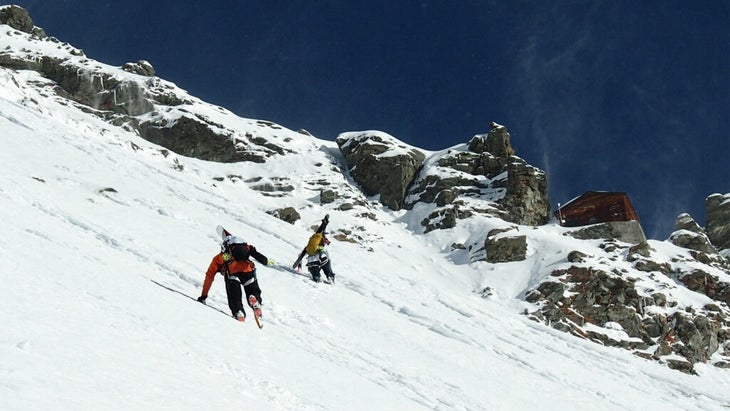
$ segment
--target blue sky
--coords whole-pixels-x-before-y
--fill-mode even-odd
[[[304,128],[321,138],[332,140],[343,131],[379,129],[415,146],[435,151],[466,142],[474,135],[486,132],[491,120],[508,126],[517,155],[547,172],[553,206],[590,190],[627,191],[650,238],[664,239],[672,231],[674,219],[680,212],[689,212],[704,226],[704,198],[711,193],[730,193],[730,1],[424,1],[312,2],[227,0],[210,2],[138,1],[17,1],[47,33],[82,49],[92,58],[115,66],[145,58],[153,64],[158,74],[206,101],[226,107],[241,116],[271,120],[294,130]]]

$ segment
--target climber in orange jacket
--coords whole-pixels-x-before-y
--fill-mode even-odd
[[[228,304],[233,316],[240,321],[244,321],[246,315],[243,307],[241,286],[248,297],[248,304],[257,316],[261,317],[260,306],[262,301],[260,288],[256,276],[256,270],[254,262],[250,261],[250,256],[262,264],[273,265],[273,261],[257,251],[255,247],[246,243],[243,239],[233,236],[228,236],[221,246],[222,251],[213,258],[207,270],[201,295],[197,300],[205,304],[209,291],[217,273],[221,273],[225,279]]]

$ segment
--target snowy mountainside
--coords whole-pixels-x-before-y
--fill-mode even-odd
[[[254,120],[238,119],[227,111],[199,101],[173,86],[169,89],[192,104],[185,108],[222,125],[221,129],[249,131],[286,147],[287,155],[269,155],[265,162],[216,163],[185,157],[144,140],[123,124],[115,125],[48,91],[54,86],[34,71],[1,68],[0,73],[0,212],[4,236],[0,236],[0,266],[3,282],[0,318],[4,330],[0,342],[0,408],[13,410],[46,409],[177,409],[262,407],[266,409],[433,409],[454,410],[587,408],[598,409],[726,409],[730,404],[728,372],[699,362],[695,375],[683,374],[616,348],[602,347],[530,320],[521,312],[534,309],[523,297],[565,263],[565,254],[575,249],[648,280],[652,280],[600,249],[600,242],[568,238],[561,226],[521,227],[493,217],[479,215],[460,221],[455,228],[422,234],[413,230],[427,210],[390,211],[359,192],[346,175],[335,143]],[[230,320],[221,278],[215,279],[207,308],[196,302],[208,262],[219,249],[214,229],[218,223],[245,238],[280,265],[257,268],[264,299],[265,329]],[[325,213],[331,214],[331,233],[343,239],[330,245],[338,285],[317,284],[286,269],[304,245],[312,227]],[[492,265],[479,259],[479,246],[487,232],[507,225],[528,237],[526,260]],[[708,298],[669,283],[684,306],[706,304]],[[269,214],[285,205],[297,209],[302,219],[291,225]],[[650,243],[668,261],[687,252],[662,241]],[[319,198],[324,186],[343,194],[335,202],[323,204]],[[17,37],[0,34],[1,49],[17,48]],[[352,202],[356,207],[343,209],[343,202]],[[122,69],[104,68],[123,76]]]
[[[604,348],[552,330],[517,314],[500,299],[483,299],[472,292],[482,272],[465,265],[456,266],[440,256],[438,245],[412,235],[402,225],[384,222],[389,213],[373,210],[381,219],[367,227],[384,238],[371,243],[372,252],[346,242],[336,242],[330,247],[339,281],[335,287],[319,285],[281,268],[259,267],[267,325],[260,331],[248,323],[242,325],[192,300],[199,292],[205,267],[218,248],[213,228],[219,223],[245,237],[268,256],[288,264],[310,233],[309,227],[285,223],[263,212],[279,202],[235,181],[216,182],[215,176],[253,173],[245,164],[218,164],[161,154],[159,149],[136,136],[37,93],[27,82],[38,80],[30,73],[2,73],[1,121],[4,132],[1,158],[3,231],[0,246],[4,291],[0,314],[5,329],[0,345],[0,402],[5,409],[153,408],[157,409],[238,408],[242,404],[277,409],[560,409],[567,404],[604,409],[658,409],[668,402],[685,409],[720,409],[727,404],[727,380],[720,370],[700,368],[703,377],[684,375],[616,349]],[[510,295],[523,287],[512,275],[520,270],[501,270],[495,266],[492,271]],[[325,210],[305,196],[297,197],[305,221],[315,222]],[[226,311],[224,290],[218,278],[209,297],[211,307]],[[333,228],[362,223],[346,213],[330,210]],[[282,157],[274,170],[291,172],[302,164],[286,164],[292,157]]]

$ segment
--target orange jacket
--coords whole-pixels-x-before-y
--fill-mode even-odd
[[[215,278],[216,273],[229,274],[249,273],[255,271],[255,264],[251,261],[247,260],[241,261],[230,259],[226,261],[223,253],[218,253],[212,260],[206,272],[206,276],[204,281],[203,288],[201,295],[207,297],[210,288]],[[249,245],[250,255],[263,264],[266,264],[268,260],[265,256],[261,254],[253,247]]]

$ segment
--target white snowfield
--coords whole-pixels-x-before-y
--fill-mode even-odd
[[[0,410],[540,410],[730,410],[730,373],[702,363],[693,377],[615,348],[607,348],[557,331],[521,316],[523,292],[539,284],[544,267],[561,264],[566,252],[586,244],[560,235],[561,227],[520,228],[529,235],[530,249],[526,262],[502,264],[469,261],[468,253],[451,253],[452,242],[473,243],[487,234],[490,220],[468,219],[452,230],[419,234],[409,214],[370,206],[377,220],[355,216],[364,210],[340,211],[318,204],[319,193],[307,182],[323,179],[347,192],[347,180],[329,166],[340,159],[335,143],[281,129],[271,129],[272,135],[293,137],[291,146],[300,154],[274,157],[265,164],[218,164],[162,153],[159,147],[38,91],[32,82],[42,80],[35,73],[0,69]],[[265,324],[260,331],[251,320],[241,324],[229,317],[222,277],[216,277],[206,306],[197,302],[206,268],[219,249],[215,228],[219,224],[250,242],[279,265],[258,268]],[[329,248],[338,284],[317,284],[282,267],[292,263],[316,224],[329,212],[331,233],[347,230],[359,236],[357,243],[333,240]],[[244,181],[253,178],[287,177],[295,189],[283,197],[264,196]],[[303,216],[294,226],[271,216],[266,211],[294,206]],[[218,111],[198,101],[195,110]],[[494,295],[484,298],[480,292],[487,285]]]

